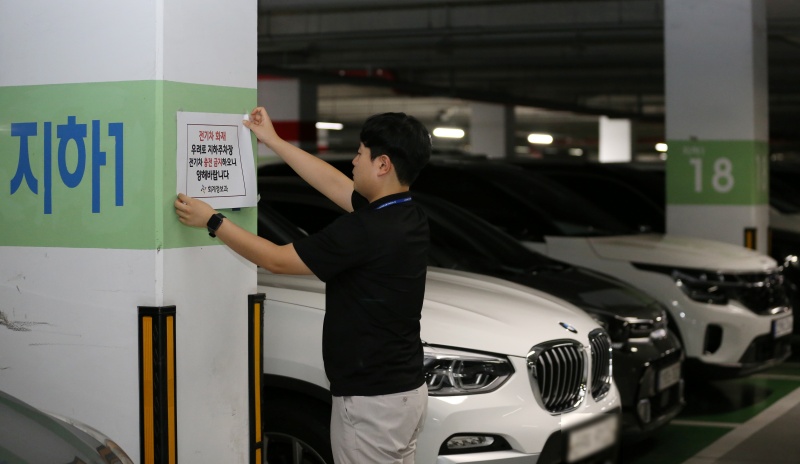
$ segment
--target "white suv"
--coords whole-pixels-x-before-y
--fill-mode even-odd
[[[416,463],[462,463],[613,462],[617,451],[620,404],[618,392],[612,380],[610,339],[603,329],[584,312],[562,300],[505,280],[429,267],[421,322],[429,397],[428,414],[418,443]],[[330,397],[321,354],[321,338],[324,309],[324,283],[312,276],[285,276],[259,271],[259,291],[267,295],[264,307],[264,415],[268,462],[275,464],[300,462],[309,464],[332,463],[329,441]]]

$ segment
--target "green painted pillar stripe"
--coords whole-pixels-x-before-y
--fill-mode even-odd
[[[256,88],[249,89],[158,81],[111,82],[0,87],[0,207],[10,222],[0,236],[0,246],[23,246],[133,249],[158,249],[217,244],[203,230],[186,228],[177,222],[172,207],[175,191],[176,167],[176,112],[181,111],[246,114],[256,105]],[[255,231],[256,212],[253,207],[240,212],[233,212],[230,217],[245,228]]]
[[[668,140],[669,149],[667,163],[667,203],[675,205],[679,204],[692,205],[762,205],[768,203],[768,143],[760,141],[702,141]]]

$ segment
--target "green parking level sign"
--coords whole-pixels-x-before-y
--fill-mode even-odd
[[[752,141],[668,141],[667,174],[667,204],[710,205],[747,205],[766,204],[768,200],[768,146],[766,142]]]

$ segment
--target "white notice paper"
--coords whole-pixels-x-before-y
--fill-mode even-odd
[[[250,132],[242,123],[249,115],[211,113],[177,112],[177,193],[184,193],[191,197],[202,199],[216,209],[248,207],[257,206],[257,195],[256,176]]]

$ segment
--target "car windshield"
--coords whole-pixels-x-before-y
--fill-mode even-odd
[[[546,269],[565,269],[569,266],[532,251],[525,247],[516,239],[468,211],[442,199],[420,193],[414,193],[414,199],[422,206],[429,218],[432,246],[432,265],[455,268],[476,272],[487,271],[528,272]]]
[[[581,197],[556,183],[531,173],[515,169],[494,169],[487,163],[484,170],[476,163],[467,167],[430,165],[424,169],[413,186],[418,190],[447,199],[469,210],[518,239],[525,240],[542,241],[546,235],[567,236],[598,236],[634,234],[635,230],[617,221],[606,213],[594,208]]]
[[[555,181],[572,191],[580,195],[595,207],[601,209],[629,227],[642,232],[649,231],[663,232],[665,228],[665,214],[663,205],[659,205],[633,186],[614,178],[612,174],[598,168],[593,172],[564,169],[560,170],[535,170],[538,174]]]

